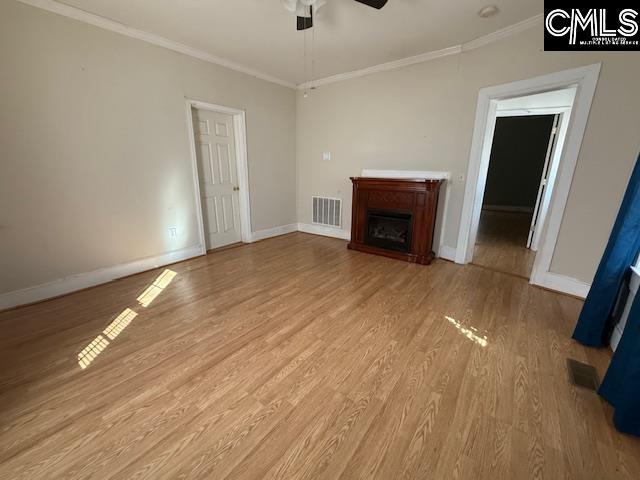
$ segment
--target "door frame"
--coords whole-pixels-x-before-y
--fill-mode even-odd
[[[201,197],[194,129],[193,122],[192,108],[231,115],[233,119],[238,183],[239,189],[239,199],[241,238],[243,243],[251,243],[251,224],[248,164],[246,125],[246,114],[244,110],[204,102],[192,99],[186,98],[186,113],[191,159],[196,200],[197,219],[203,253],[207,251]]]
[[[530,278],[530,283],[556,289],[557,285],[550,270],[551,263],[570,189],[602,63],[571,69],[496,86],[482,88],[479,92],[461,217],[456,252],[456,263],[465,264],[472,260],[486,180],[497,114],[497,105],[499,100],[547,92],[577,86],[566,137],[560,157],[557,176],[550,203],[547,217],[544,221],[541,244],[536,256]]]

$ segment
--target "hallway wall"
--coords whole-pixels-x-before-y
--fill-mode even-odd
[[[483,206],[532,211],[535,205],[546,154],[549,138],[553,124],[554,115],[538,115],[532,116],[501,117],[497,118],[483,202]]]

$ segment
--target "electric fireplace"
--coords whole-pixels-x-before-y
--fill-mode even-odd
[[[348,248],[368,253],[376,254],[420,264],[430,264],[434,257],[432,247],[439,191],[443,180],[437,179],[400,179],[352,177],[353,189],[351,237]]]
[[[382,210],[367,210],[367,219],[366,234],[364,244],[401,252],[408,252],[410,248],[411,242],[412,213],[401,213]]]

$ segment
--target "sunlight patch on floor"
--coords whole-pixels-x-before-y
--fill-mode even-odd
[[[155,299],[171,282],[177,273],[166,268],[156,279],[137,299],[141,306],[146,307],[150,305]]]
[[[78,362],[81,368],[83,369],[87,368],[96,357],[109,345],[109,341],[101,335],[98,335],[95,339],[90,342],[78,355]]]
[[[124,331],[138,314],[130,308],[126,308],[95,338],[78,354],[78,363],[81,369],[86,369],[97,357],[110,344],[109,340],[113,340]],[[146,307],[150,305],[153,301],[171,282],[177,273],[169,269],[165,269],[154,281],[137,299],[141,306]]]
[[[448,316],[444,316],[446,320],[453,325],[465,336],[469,339],[473,341],[483,347],[487,347],[488,343],[486,336],[481,337],[476,334],[477,330],[473,327],[470,329],[463,326],[453,318]]]
[[[102,332],[111,340],[115,339],[131,322],[138,314],[131,309],[127,308]]]

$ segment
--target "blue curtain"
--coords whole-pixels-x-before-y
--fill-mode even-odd
[[[607,346],[612,328],[614,306],[625,277],[628,273],[630,267],[636,259],[640,250],[640,156],[631,177],[609,240],[574,331],[573,338],[588,346]]]
[[[608,344],[614,321],[614,308],[622,286],[630,270],[640,251],[640,156],[637,160],[608,243],[574,331],[573,338],[588,346],[603,346]],[[638,407],[640,400],[640,293],[638,293],[631,308],[625,329],[598,393],[615,407],[614,423],[618,429],[624,432],[640,436],[640,411]]]
[[[617,429],[623,432],[640,436],[640,413],[639,409],[640,401],[640,292],[638,292],[632,305],[622,337],[618,345],[598,393],[615,407],[613,420]]]

